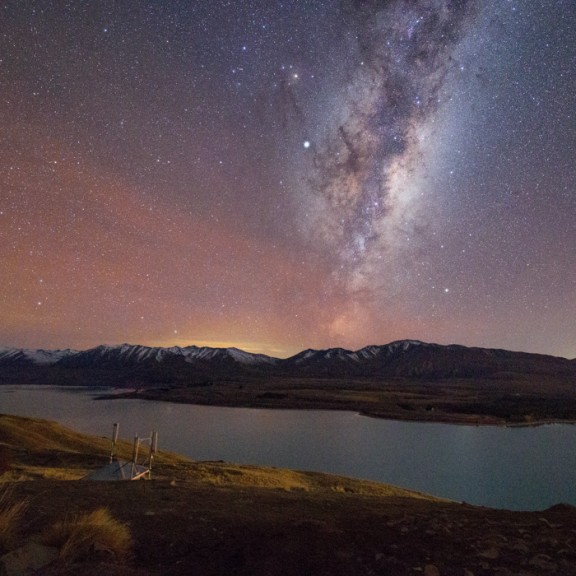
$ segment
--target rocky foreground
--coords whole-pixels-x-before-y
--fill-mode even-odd
[[[192,461],[172,454],[159,453],[155,467],[155,480],[136,482],[97,482],[73,481],[106,461],[108,441],[76,434],[52,423],[0,416],[0,445],[9,468],[3,473],[4,486],[11,486],[12,497],[29,502],[18,536],[18,546],[31,541],[59,519],[103,507],[129,528],[133,541],[132,553],[118,558],[112,550],[96,549],[70,564],[57,559],[42,570],[42,574],[189,575],[378,575],[473,576],[485,575],[576,575],[576,509],[562,504],[541,512],[514,512],[482,508],[443,500],[389,486],[321,474]],[[131,446],[122,443],[120,454],[128,453]]]

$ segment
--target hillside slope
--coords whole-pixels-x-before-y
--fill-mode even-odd
[[[324,575],[351,576],[382,574],[394,576],[414,574],[457,576],[476,576],[524,574],[576,575],[576,548],[573,543],[576,509],[561,504],[545,511],[528,513],[501,511],[448,502],[389,486],[327,475],[217,463],[198,463],[173,454],[159,453],[154,480],[137,482],[57,481],[53,477],[77,477],[106,461],[108,440],[74,433],[52,422],[0,415],[0,452],[4,465],[10,460],[10,470],[0,477],[0,490],[10,489],[12,499],[28,499],[34,506],[29,506],[18,537],[22,544],[57,521],[105,506],[115,518],[128,526],[134,539],[134,555],[122,562],[96,550],[74,563],[57,562],[43,571],[44,575],[103,574],[122,576],[168,576],[234,574],[238,576]],[[120,443],[120,454],[127,457],[131,443]]]

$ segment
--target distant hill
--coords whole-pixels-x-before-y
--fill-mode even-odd
[[[33,383],[151,387],[167,385],[208,385],[215,380],[226,381],[258,380],[263,378],[286,379],[318,378],[325,379],[341,379],[345,378],[377,380],[390,378],[427,379],[453,379],[498,378],[505,379],[511,375],[537,375],[576,380],[576,360],[537,354],[451,345],[431,344],[413,340],[403,340],[380,346],[374,345],[355,351],[338,348],[323,350],[306,350],[286,359],[279,359],[260,354],[253,354],[234,348],[216,348],[189,346],[164,348],[125,344],[114,346],[99,346],[85,351],[67,350],[33,350],[6,348],[0,349],[0,383]]]

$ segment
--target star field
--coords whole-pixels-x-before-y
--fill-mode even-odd
[[[160,2],[47,2],[24,0],[4,2],[0,13],[0,345],[39,348],[85,348],[103,343],[232,346],[284,357],[307,347],[360,347],[404,338],[576,356],[576,5],[573,1],[463,0],[372,0]]]

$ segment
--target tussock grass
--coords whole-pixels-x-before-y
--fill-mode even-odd
[[[68,518],[55,523],[44,532],[42,540],[47,545],[59,548],[59,556],[61,561],[69,564],[86,559],[96,553],[107,553],[113,555],[116,561],[123,561],[128,559],[131,555],[133,540],[128,526],[119,522],[112,516],[107,508],[100,508],[91,512]]]
[[[28,499],[15,500],[11,488],[0,488],[0,554],[9,550],[14,546],[22,522],[23,516],[28,506]]]

